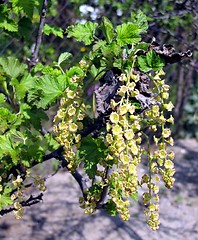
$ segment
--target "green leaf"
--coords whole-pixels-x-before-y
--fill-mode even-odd
[[[21,35],[22,36],[27,40],[31,38],[31,36],[30,32],[32,29],[32,23],[30,19],[26,17],[23,17],[18,23],[19,32]]]
[[[98,41],[97,42],[97,43],[93,45],[93,52],[95,52],[99,50],[104,46],[106,45],[106,41],[100,40]]]
[[[106,41],[109,43],[111,43],[113,39],[115,36],[114,30],[113,26],[111,22],[108,18],[104,17],[102,19],[102,23],[100,24],[100,28],[103,32],[105,36]]]
[[[98,73],[98,69],[96,68],[94,64],[93,64],[90,69],[90,71],[91,75],[95,78],[96,77]]]
[[[133,47],[135,48],[131,48],[133,49],[128,53],[133,55],[132,56],[135,54],[136,55],[140,50],[140,52],[143,51],[147,51],[150,44],[143,42],[142,42],[138,43],[138,44]]]
[[[75,66],[70,68],[66,71],[66,75],[70,78],[74,76],[83,77],[85,76],[83,75],[85,75],[83,71],[80,67]]]
[[[147,56],[138,56],[137,61],[138,59],[138,67],[139,67],[141,71],[146,72],[147,72],[151,70],[159,70],[163,68],[165,64],[164,63],[164,62],[157,53],[153,50],[149,51],[146,55]]]
[[[5,58],[1,57],[0,60],[0,64],[2,67],[5,73],[9,76],[13,78],[17,78],[20,75],[24,74],[25,70],[27,69],[27,65],[25,64],[20,63],[17,59],[13,57],[9,57]]]
[[[140,35],[141,31],[141,28],[137,25],[133,24],[129,22],[130,23],[124,23],[121,25],[117,26],[116,30],[117,34],[117,43],[121,46],[123,46],[127,44],[133,44],[138,43],[141,39]]]
[[[114,57],[119,57],[117,56],[121,55],[122,49],[121,51],[121,47],[114,42],[111,43],[111,44],[104,46],[101,47],[101,49],[103,56],[111,62],[114,62]]]
[[[34,88],[29,91],[29,93],[28,98],[30,102],[33,101],[35,101],[35,103],[37,106],[45,109],[48,105],[54,102],[57,98],[61,96],[68,85],[67,76],[65,75],[61,75],[57,77],[49,75],[45,75],[35,79],[35,83]]]
[[[145,56],[139,56],[137,57],[138,65],[139,69],[143,72],[147,72],[153,69],[148,65],[148,64]]]
[[[68,34],[68,38],[74,37],[77,41],[82,41],[86,44],[84,45],[90,45],[94,40],[94,36],[95,30],[98,25],[97,23],[89,22],[84,23],[86,24],[77,23],[76,25],[70,26],[66,29],[66,31]]]
[[[135,14],[135,16],[132,14],[131,13],[132,22],[138,25],[141,29],[141,33],[143,33],[147,31],[148,27],[147,17],[141,10],[137,10],[139,11]]]
[[[44,136],[47,141],[48,145],[48,149],[49,151],[53,151],[56,150],[59,146],[60,148],[60,145],[54,138],[51,134],[45,134]]]
[[[55,26],[51,26],[47,24],[45,24],[43,28],[43,33],[48,36],[51,34],[52,34],[61,38],[63,38],[63,29],[59,27]]]
[[[60,69],[58,69],[48,65],[43,65],[42,63],[38,63],[33,69],[34,69],[34,73],[40,72],[44,74],[44,75],[48,75],[59,76],[61,74],[62,74]],[[56,62],[55,64],[57,64]]]
[[[26,138],[24,134],[22,132],[15,130],[17,129],[12,129],[9,131],[9,135],[11,139],[12,143],[17,142],[17,144],[21,143],[25,143]]]
[[[0,94],[0,104],[4,103],[5,101],[5,95],[1,93]]]
[[[31,19],[32,19],[34,7],[35,5],[35,1],[33,0],[27,0],[29,1],[25,0],[20,0],[18,1],[18,5],[20,8],[21,6],[23,10],[27,16]]]
[[[16,115],[11,113],[7,108],[1,107],[0,110],[0,134],[2,134],[7,130],[8,130],[10,126],[16,117]]]
[[[1,28],[11,32],[17,32],[18,30],[18,25],[11,19],[9,19],[9,13],[8,15],[9,11],[8,4],[0,4],[0,30]]]
[[[38,109],[34,107],[32,109],[28,104],[24,103],[20,105],[20,113],[22,116],[22,120],[28,124],[30,124],[31,123],[34,128],[39,131],[42,129],[42,124],[41,124],[43,120],[48,120],[48,116],[46,114],[42,109]]]
[[[63,54],[62,52],[58,59],[58,65],[59,65],[63,62],[69,60],[71,58],[72,54],[67,52],[64,52]]]
[[[1,135],[0,138],[0,156],[3,155],[9,154],[12,150],[13,152],[13,148],[11,140],[9,134],[3,134],[5,135]]]
[[[10,32],[17,32],[18,30],[18,26],[13,20],[7,19],[2,19],[0,16],[0,29],[2,28]]]
[[[90,179],[93,179],[96,173],[97,169],[97,164],[99,163],[100,159],[104,159],[106,155],[106,149],[104,144],[102,140],[98,138],[99,139],[95,139],[90,136],[89,136],[82,139],[81,146],[79,150],[80,152],[79,154],[81,158],[84,158],[84,164],[85,170],[88,175]]]
[[[34,78],[30,75],[32,74],[25,74],[19,83],[15,85],[16,94],[16,98],[19,100],[25,99],[23,98],[25,97],[27,92],[33,87],[34,83]]]
[[[13,204],[13,200],[11,200],[9,195],[8,192],[9,194],[12,190],[12,189],[8,187],[7,186],[5,190],[4,188],[4,193],[2,194],[0,194],[0,210],[1,210],[5,207],[10,205]]]
[[[165,65],[164,62],[157,53],[153,50],[149,51],[146,55],[146,59],[149,66],[152,67],[153,70],[159,70]]]
[[[118,215],[117,208],[116,209],[116,205],[111,199],[109,200],[108,201],[105,208],[107,213],[108,213],[112,216],[114,216]]]

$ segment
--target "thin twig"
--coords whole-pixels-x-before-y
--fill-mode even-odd
[[[106,198],[108,194],[109,185],[107,183],[108,176],[110,175],[110,170],[108,166],[107,165],[105,175],[103,180],[105,185],[102,190],[99,201],[96,203],[96,208],[99,209],[104,207]]]
[[[87,195],[86,196],[86,192],[88,188],[85,180],[80,173],[76,170],[73,172],[71,172],[71,174],[78,183],[82,192],[84,198],[86,199]],[[69,164],[65,158],[61,153],[59,153],[55,156],[54,157],[60,161],[61,161],[62,166],[63,168],[67,168],[68,170],[68,164]]]
[[[38,61],[38,54],[39,50],[42,40],[42,32],[45,22],[47,10],[48,0],[44,0],[43,3],[41,13],[40,21],[37,35],[36,40],[35,47],[33,49],[31,59],[28,59],[29,65],[30,70],[33,66],[35,66]]]
[[[40,202],[44,199],[41,198],[43,197],[43,193],[41,193],[35,197],[31,195],[26,201],[19,203],[24,207],[31,206]],[[0,212],[0,216],[2,216],[10,212],[17,210],[16,208],[12,207],[11,208],[2,210]]]

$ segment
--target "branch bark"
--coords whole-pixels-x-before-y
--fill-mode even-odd
[[[43,3],[41,13],[40,21],[38,30],[37,34],[36,41],[35,45],[33,49],[31,58],[28,60],[29,64],[29,65],[30,70],[33,66],[35,66],[38,61],[38,54],[39,50],[42,40],[42,32],[45,22],[47,10],[48,2],[48,0],[44,0]]]
[[[40,193],[40,194],[34,197],[32,194],[29,198],[30,199],[27,199],[26,201],[19,203],[24,207],[25,207],[33,205],[38,203],[42,201],[43,193]],[[12,208],[1,210],[0,212],[0,216],[2,216],[17,209],[14,208],[14,207],[10,207]]]

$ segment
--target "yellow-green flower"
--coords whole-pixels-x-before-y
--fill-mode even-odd
[[[84,119],[84,115],[81,113],[79,113],[77,117],[78,120],[81,121]]]
[[[125,74],[121,74],[119,78],[119,81],[124,82],[122,81],[127,81],[127,76]]]
[[[67,130],[68,128],[66,124],[66,122],[60,122],[58,125],[59,130],[63,131],[61,130]]]
[[[122,128],[118,125],[116,125],[112,127],[112,131],[113,135],[115,135],[116,136],[121,134],[122,132]]]
[[[124,164],[128,164],[130,160],[129,156],[124,154],[125,153],[121,153],[120,156],[120,158],[123,163]]]
[[[169,119],[167,119],[167,123],[168,122],[172,124],[174,124],[174,119],[172,115],[171,115]]]
[[[166,159],[166,155],[167,153],[165,149],[161,149],[158,154],[159,157],[164,159],[165,157]]]
[[[137,167],[133,164],[129,164],[129,165],[128,169],[130,174],[136,174],[137,172]]]
[[[60,119],[64,118],[65,114],[65,111],[63,109],[59,109],[56,116]]]
[[[162,98],[164,99],[168,99],[169,97],[169,93],[165,92],[162,93]]]
[[[150,193],[146,192],[144,192],[142,196],[143,198],[143,204],[146,205],[147,205],[150,200],[151,196],[150,197]]]
[[[86,61],[82,59],[83,60],[80,60],[79,64],[81,68],[86,67],[84,66],[88,65]]]
[[[163,128],[162,135],[164,138],[168,138],[171,134],[171,130],[169,128],[165,128],[164,130]]]
[[[139,95],[140,94],[139,90],[135,89],[135,90],[131,92],[131,97],[134,97]]]
[[[106,158],[107,161],[109,161],[114,159],[112,155],[108,154]]]
[[[79,134],[78,133],[75,137],[75,142],[78,143],[79,143],[81,139],[81,135]]]
[[[128,108],[128,110],[130,114],[134,114],[135,110],[135,106],[133,105],[129,105]]]
[[[135,82],[130,82],[127,86],[129,90],[129,91],[133,91],[136,85]]]
[[[174,106],[171,101],[167,104],[165,104],[163,105],[166,110],[171,111],[173,111],[171,110],[175,107]]]
[[[110,119],[112,123],[118,123],[119,121],[119,116],[116,112],[112,112],[110,115]]]
[[[160,193],[159,192],[159,186],[158,185],[154,185],[153,188],[153,192],[156,194]]]
[[[118,93],[120,96],[124,96],[128,89],[127,86],[123,85],[123,87],[122,85],[118,91]]]
[[[129,144],[130,148],[131,151],[133,155],[137,155],[139,151],[139,150],[135,142],[136,141],[130,140]]]
[[[113,126],[109,123],[107,123],[106,126],[106,130],[109,132],[112,127]]]
[[[106,136],[106,140],[108,144],[112,144],[113,140],[113,139],[112,135],[108,133]]]
[[[158,144],[159,140],[160,139],[155,136],[153,136],[153,139],[156,145]]]
[[[171,145],[172,147],[174,145],[174,141],[172,137],[170,137],[167,141],[167,143]]]
[[[169,91],[170,87],[169,85],[165,84],[162,86],[164,92],[165,91]]]
[[[174,159],[175,155],[173,151],[170,151],[168,155],[169,159],[172,160]]]
[[[76,112],[76,109],[72,106],[70,106],[67,111],[68,115],[70,116],[74,116]]]
[[[128,129],[130,130],[126,130],[124,134],[125,138],[128,140],[130,140],[134,138],[134,133],[132,129]]]
[[[76,132],[78,128],[78,126],[74,123],[69,123],[69,131],[72,132]]]
[[[155,117],[159,116],[159,106],[157,105],[153,105],[152,108],[152,112],[154,116]]]
[[[74,99],[75,95],[76,95],[74,91],[70,90],[68,90],[67,93],[67,97],[70,99]]]
[[[164,164],[164,167],[168,169],[173,169],[174,167],[174,163],[170,160],[166,160]]]
[[[133,129],[136,130],[140,130],[141,126],[140,127],[140,123],[137,119],[136,122],[135,120],[132,126]]]
[[[67,99],[65,98],[61,98],[60,103],[61,108],[62,107],[67,103]]]
[[[135,81],[136,82],[140,81],[139,80],[140,75],[139,77],[139,75],[131,74],[131,79]]]

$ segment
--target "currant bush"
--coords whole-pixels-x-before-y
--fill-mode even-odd
[[[164,45],[162,49],[154,40],[149,44],[140,41],[140,33],[144,33],[147,27],[146,18],[140,11],[132,22],[123,24],[114,29],[112,24],[107,18],[103,18],[102,24],[98,27],[89,22],[84,25],[79,24],[68,27],[68,37],[74,37],[80,41],[84,41],[85,45],[93,45],[92,50],[80,61],[79,66],[84,72],[84,77],[77,80],[78,84],[74,90],[67,88],[65,92],[65,96],[60,102],[60,107],[54,120],[58,123],[54,126],[54,130],[57,135],[57,141],[64,146],[65,156],[69,163],[69,170],[74,171],[83,162],[85,171],[91,181],[91,186],[87,188],[84,196],[79,199],[81,206],[89,214],[94,212],[99,208],[104,208],[112,215],[118,215],[124,220],[128,220],[130,216],[129,210],[130,204],[130,199],[138,200],[138,192],[140,188],[145,189],[142,195],[142,200],[145,207],[145,213],[148,225],[154,230],[159,229],[159,183],[162,179],[167,188],[172,188],[174,183],[174,152],[167,146],[173,146],[173,140],[170,127],[175,122],[171,113],[174,106],[169,99],[169,85],[165,83],[163,67],[170,62],[175,62],[176,57],[183,58],[188,53],[176,53],[173,47],[169,48]],[[148,172],[141,176],[139,170],[142,166],[142,159],[147,159]],[[80,28],[82,32],[88,32],[86,40],[77,33]],[[101,41],[97,38],[96,33],[100,29],[104,37]],[[92,81],[88,80],[90,76],[92,74]],[[91,103],[90,96],[94,99]],[[84,124],[88,119],[89,124]],[[77,78],[73,76],[71,81]]]

